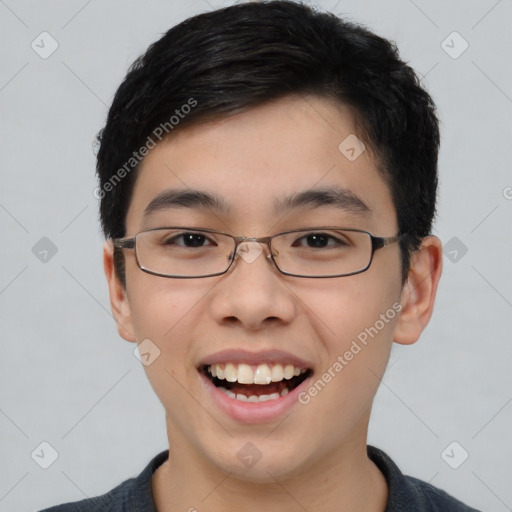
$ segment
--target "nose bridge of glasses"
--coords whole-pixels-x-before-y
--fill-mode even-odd
[[[247,263],[252,263],[265,251],[267,252],[266,257],[267,259],[271,259],[270,241],[270,237],[263,237],[259,238],[251,237],[240,237],[236,239],[237,245],[236,252],[236,256],[240,257]]]

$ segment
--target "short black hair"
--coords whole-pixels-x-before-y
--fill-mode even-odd
[[[399,232],[405,235],[401,240],[402,284],[408,276],[411,254],[419,248],[422,238],[430,235],[436,207],[439,128],[435,105],[411,67],[401,60],[395,43],[378,36],[363,26],[290,0],[275,0],[266,2],[247,2],[191,17],[169,30],[134,62],[116,93],[104,127],[98,134],[97,172],[99,180],[100,215],[103,231],[107,238],[125,237],[125,221],[139,164],[147,148],[184,127],[242,112],[284,96],[310,94],[340,102],[355,109],[360,137],[375,156],[379,169],[390,189],[396,211]],[[122,254],[115,257],[117,274],[123,283],[125,278]]]

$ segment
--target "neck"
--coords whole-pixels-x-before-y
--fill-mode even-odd
[[[341,510],[364,510],[368,512],[385,512],[388,491],[385,478],[377,467],[366,455],[366,430],[358,442],[352,438],[341,448],[326,455],[316,462],[308,465],[307,469],[284,477],[272,478],[263,483],[244,480],[237,475],[222,470],[213,464],[205,463],[199,454],[180,449],[184,444],[175,439],[171,442],[169,459],[157,469],[153,477],[152,488],[156,506],[158,512],[206,510],[212,512],[239,509],[249,512],[258,512],[263,509],[269,512],[302,512],[306,510],[321,510],[327,512],[337,512]]]

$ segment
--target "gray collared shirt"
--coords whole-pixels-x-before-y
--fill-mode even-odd
[[[449,495],[444,491],[416,478],[404,475],[390,457],[380,449],[367,445],[368,457],[376,464],[385,477],[388,485],[388,501],[384,512],[481,512],[462,503]],[[141,473],[135,478],[128,479],[104,495],[75,502],[59,505],[46,509],[40,512],[157,512],[154,503],[151,487],[151,481],[153,473],[168,457],[168,449],[154,457]]]

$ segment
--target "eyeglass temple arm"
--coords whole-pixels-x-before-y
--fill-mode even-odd
[[[392,237],[378,237],[372,236],[371,241],[372,239],[372,250],[375,251],[393,243],[397,242],[402,239],[404,235],[400,234]]]
[[[132,238],[128,239],[113,239],[114,248],[117,249],[123,249],[128,248],[126,249],[134,248],[135,246],[135,238]]]

